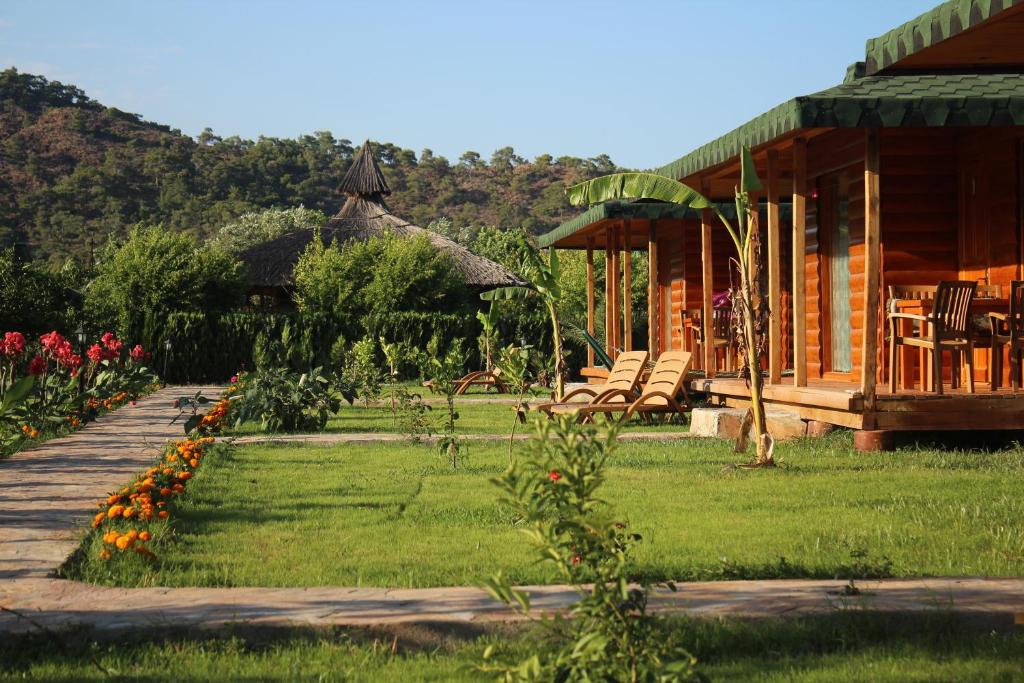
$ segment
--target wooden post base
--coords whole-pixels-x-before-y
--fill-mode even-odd
[[[807,420],[806,435],[810,437],[820,437],[829,434],[835,430],[835,425],[829,423],[816,420]]]
[[[855,450],[863,452],[892,451],[895,447],[895,434],[893,431],[881,430],[859,430],[854,432],[854,446]]]

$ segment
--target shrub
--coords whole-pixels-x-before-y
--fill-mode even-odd
[[[236,412],[238,423],[259,420],[263,429],[270,432],[320,431],[324,428],[330,415],[340,411],[342,399],[351,403],[355,396],[350,386],[324,374],[321,368],[315,368],[306,373],[294,373],[282,368],[270,368],[255,371],[246,375],[239,387]]]
[[[231,253],[238,253],[248,248],[274,239],[287,233],[306,228],[321,226],[327,222],[327,216],[321,211],[314,209],[307,209],[301,206],[285,209],[273,208],[261,211],[244,213],[232,222],[221,227],[211,240],[212,244],[218,246]]]
[[[694,668],[695,660],[674,638],[671,631],[646,613],[648,585],[631,586],[628,574],[631,550],[641,539],[624,522],[614,519],[598,496],[606,465],[613,452],[617,436],[613,429],[601,438],[593,427],[578,425],[572,416],[558,416],[553,420],[540,422],[526,458],[512,464],[494,483],[502,490],[504,504],[510,505],[536,549],[540,561],[554,565],[562,579],[573,585],[581,598],[571,609],[570,619],[541,620],[540,624],[549,629],[557,648],[515,664],[494,664],[494,647],[485,651],[483,671],[504,673],[506,680],[669,681],[702,680]],[[530,615],[529,595],[512,588],[500,573],[487,583],[488,591],[497,599]]]
[[[77,318],[76,309],[81,304],[80,295],[71,288],[74,278],[70,268],[57,275],[46,272],[34,265],[23,262],[16,258],[13,249],[0,250],[0,319],[10,329],[16,329],[27,335],[36,335],[55,329],[68,329]]]
[[[198,247],[188,235],[170,232],[160,227],[135,227],[124,242],[110,241],[100,254],[96,276],[86,289],[86,310],[92,320],[102,326],[115,325],[122,335],[144,339],[152,345],[155,340],[145,330],[146,322],[161,321],[171,312],[192,310],[213,311],[226,310],[242,303],[245,286],[244,272],[241,264],[225,251],[210,246]]]

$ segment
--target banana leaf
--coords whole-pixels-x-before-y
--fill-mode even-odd
[[[618,199],[652,199],[679,204],[697,209],[706,208],[712,206],[708,199],[692,188],[671,178],[649,173],[618,173],[604,176],[572,186],[567,191],[569,201],[573,206],[588,205]]]

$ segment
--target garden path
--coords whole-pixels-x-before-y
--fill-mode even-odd
[[[110,588],[51,578],[79,542],[95,500],[150,463],[165,440],[179,436],[181,426],[168,424],[177,411],[171,406],[172,399],[197,388],[170,387],[114,412],[74,434],[41,444],[0,462],[0,634],[77,625],[115,630],[167,626],[217,627],[229,623],[272,625],[354,625],[413,623],[475,623],[518,618],[477,587],[395,589],[340,587],[280,588]],[[678,592],[657,589],[650,605],[660,611],[709,616],[771,617],[821,613],[847,608],[886,611],[953,610],[1003,621],[1024,620],[1024,579],[935,578],[873,581],[861,584],[862,596],[842,597],[843,581],[799,580],[680,583]],[[572,604],[577,594],[568,586],[530,587],[533,605],[540,610],[562,609]],[[387,440],[387,435],[330,435],[340,441]],[[633,434],[631,438],[681,438],[681,434]],[[204,387],[208,396],[218,392],[218,387]]]
[[[171,405],[175,398],[202,389],[206,395],[217,395],[221,387],[167,387],[141,399],[134,405],[126,405],[72,434],[50,440],[19,452],[0,462],[0,580],[47,577],[52,574],[78,546],[96,502],[105,493],[126,483],[136,473],[151,463],[166,440],[183,435],[181,423],[169,424],[178,411]]]

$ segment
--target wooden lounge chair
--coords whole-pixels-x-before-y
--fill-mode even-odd
[[[632,401],[615,402],[612,394],[606,394],[604,398],[578,408],[579,419],[587,420],[600,413],[607,414],[621,412],[623,421],[627,420],[635,414],[676,413],[683,417],[691,408],[691,402],[685,386],[685,381],[689,372],[692,353],[684,351],[666,351],[660,355],[650,376],[639,397]],[[685,405],[679,403],[675,398],[682,391]]]
[[[478,371],[472,372],[459,379],[454,381],[455,391],[455,395],[463,395],[471,386],[481,386],[486,387],[485,391],[493,387],[497,390],[497,393],[509,393],[508,387],[501,377],[501,372],[499,368],[492,371]],[[433,380],[428,380],[423,382],[423,386],[429,389],[432,393],[436,393],[438,388]]]
[[[578,408],[600,400],[613,400],[626,404],[638,396],[637,386],[646,367],[649,356],[647,351],[632,351],[621,353],[614,362],[605,384],[580,387],[566,394],[560,402],[552,402],[530,406],[529,409],[543,412],[550,416],[554,412],[559,412],[564,408]],[[572,402],[572,399],[581,396],[590,396],[589,402]]]

